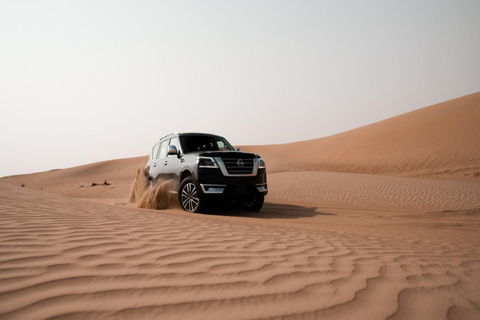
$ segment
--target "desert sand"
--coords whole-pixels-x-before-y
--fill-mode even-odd
[[[90,319],[108,318],[131,319],[480,319],[480,92],[415,111],[330,137],[282,145],[260,146],[241,146],[242,150],[260,153],[267,162],[269,193],[261,213],[246,213],[228,203],[216,207],[208,214],[190,214],[172,206],[164,210],[142,209],[129,201],[133,181],[146,162],[146,157],[106,161],[68,169],[0,178],[0,319]]]

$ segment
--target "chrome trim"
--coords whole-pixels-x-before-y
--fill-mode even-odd
[[[258,169],[259,165],[257,159],[258,158],[253,158],[253,169],[252,173],[244,174],[232,174],[228,173],[226,166],[221,157],[214,157],[221,171],[224,176],[241,177],[247,177],[256,176],[258,172]]]
[[[268,191],[267,184],[268,183],[262,183],[260,184],[256,184],[256,187],[259,192],[266,192]]]
[[[169,145],[167,148],[167,155],[178,155],[178,151],[175,145]]]
[[[222,194],[224,191],[226,187],[226,185],[212,184],[200,184],[202,191],[207,194]],[[208,190],[205,190],[205,187],[208,187]]]

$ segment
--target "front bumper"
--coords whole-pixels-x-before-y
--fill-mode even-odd
[[[258,194],[266,195],[268,192],[268,187],[266,183],[261,184],[252,185],[236,184],[223,185],[219,184],[200,184],[201,192],[205,195],[216,195],[233,196],[237,196],[255,194],[260,193]]]
[[[237,176],[234,177],[224,176],[219,169],[210,169],[206,168],[204,169],[199,169],[198,176],[197,189],[200,196],[207,197],[234,197],[250,195],[267,195],[268,189],[266,174],[265,169],[259,169],[256,176],[247,176],[243,177]]]

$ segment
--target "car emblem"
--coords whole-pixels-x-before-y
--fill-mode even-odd
[[[241,159],[240,158],[237,162],[238,167],[243,167],[244,165],[244,161]]]

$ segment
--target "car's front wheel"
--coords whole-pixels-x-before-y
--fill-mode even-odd
[[[196,186],[192,177],[186,177],[182,182],[178,194],[180,203],[182,207],[185,211],[197,213],[198,212],[202,212],[204,205],[204,200],[199,197]]]
[[[237,199],[237,203],[244,209],[249,211],[258,212],[260,211],[263,206],[264,202],[264,196],[262,195],[252,195],[250,196],[246,196],[239,199]]]

